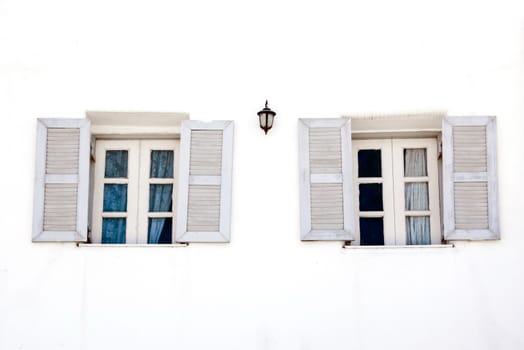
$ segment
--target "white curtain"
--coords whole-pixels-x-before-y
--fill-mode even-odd
[[[430,231],[430,220],[429,216],[406,216],[406,225],[407,245],[426,244],[431,244]],[[422,211],[429,210],[429,194],[427,182],[412,182],[405,184],[405,209],[408,211]],[[405,177],[416,177],[427,176],[427,172],[426,149],[406,149],[404,152],[404,173]]]
[[[426,149],[404,149],[404,171],[405,177],[410,177],[427,176],[427,168],[426,153]]]
[[[430,231],[430,220],[429,216],[406,216],[406,227],[407,239],[406,244],[411,245],[418,245],[431,244]]]
[[[413,182],[411,183],[405,183],[405,209],[408,210],[420,211],[425,210],[429,210],[428,186],[427,182]]]

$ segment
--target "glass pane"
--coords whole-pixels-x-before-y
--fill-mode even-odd
[[[173,162],[174,156],[173,151],[159,151],[153,150],[151,153],[151,159],[150,178],[173,178]]]
[[[126,178],[128,170],[128,150],[117,150],[113,151],[106,151],[105,168],[105,178]]]
[[[384,245],[383,222],[383,218],[360,218],[360,245]]]
[[[428,186],[428,182],[420,182],[416,183],[405,183],[405,210],[429,210]]]
[[[431,244],[430,225],[430,217],[426,216],[412,217],[408,216],[406,219],[406,235],[407,233],[406,241],[408,245],[424,245]]]
[[[102,225],[102,243],[107,244],[126,244],[126,218],[104,218]]]
[[[104,184],[103,212],[127,212],[127,184]]]
[[[267,114],[267,127],[270,128],[271,128],[273,124],[273,120],[274,118],[272,114]]]
[[[149,207],[149,212],[172,212],[172,194],[173,184],[150,184]]]
[[[172,218],[149,218],[148,233],[148,244],[172,244]]]
[[[381,150],[358,150],[358,177],[381,177]]]
[[[404,176],[409,177],[427,176],[427,170],[426,149],[404,149]]]
[[[383,211],[382,190],[382,184],[359,184],[359,207],[360,211]]]

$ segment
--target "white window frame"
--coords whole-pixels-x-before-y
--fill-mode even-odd
[[[172,243],[176,243],[174,232],[176,226],[175,217],[176,210],[178,162],[179,156],[179,140],[173,139],[130,139],[124,140],[102,139],[96,141],[96,158],[94,172],[93,201],[91,243],[102,243],[102,219],[109,217],[123,217],[127,218],[126,227],[126,244],[148,244],[148,217],[172,217]],[[105,183],[113,183],[128,184],[127,195],[127,211],[120,213],[103,213],[103,192]],[[160,183],[173,184],[172,212],[168,213],[149,213],[149,185],[153,183]],[[174,150],[174,170],[172,179],[150,179],[150,155],[152,150]],[[128,178],[105,178],[105,155],[108,150],[128,150]]]
[[[385,234],[390,228],[395,228],[395,215],[393,195],[393,166],[391,154],[391,139],[377,139],[375,140],[353,140],[352,146],[353,158],[353,182],[354,192],[356,236],[352,244],[356,245],[360,245],[360,217],[383,217],[384,233],[384,245],[395,245],[395,235]],[[383,211],[376,211],[360,212],[359,191],[359,185],[365,183],[381,183],[383,196]],[[382,176],[379,178],[358,178],[358,152],[365,149],[368,150],[381,150],[381,160]]]
[[[352,148],[353,156],[353,176],[355,209],[356,235],[353,245],[360,245],[360,217],[384,217],[384,245],[406,245],[406,237],[405,216],[409,214],[430,216],[431,245],[439,245],[442,241],[440,214],[437,139],[433,138],[408,139],[396,138],[389,138],[385,139],[361,140],[353,140]],[[414,212],[405,210],[404,182],[428,182],[429,206],[429,211]],[[426,148],[428,177],[408,178],[404,177],[404,166],[403,151],[407,148]],[[363,183],[382,183],[383,211],[377,212],[359,212],[359,185]],[[358,178],[358,151],[365,149],[381,150],[381,161],[382,173],[380,178]]]
[[[178,164],[180,156],[180,144],[179,140],[169,139],[171,140],[140,140],[140,171],[139,182],[138,235],[137,244],[148,244],[148,218],[172,218],[172,243],[175,243],[175,234],[176,222],[175,217],[177,200],[178,178]],[[172,197],[172,205],[171,212],[149,212],[149,200],[150,184],[173,184]],[[174,156],[173,163],[173,178],[150,178],[151,157],[150,156],[152,150],[164,150],[173,151]]]
[[[393,139],[393,169],[395,208],[395,231],[396,235],[395,240],[397,245],[406,245],[406,235],[405,216],[430,216],[430,229],[431,245],[442,244],[442,238],[440,212],[439,181],[437,143],[437,138],[426,138],[424,139]],[[405,183],[410,182],[428,182],[429,211],[409,211],[405,210]],[[404,177],[404,159],[403,157],[404,149],[419,149],[426,148],[427,177]]]

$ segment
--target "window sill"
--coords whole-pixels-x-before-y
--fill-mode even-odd
[[[96,248],[104,247],[119,248],[136,248],[134,247],[141,248],[175,248],[186,247],[190,244],[188,243],[163,244],[110,244],[90,243],[77,243],[75,246],[85,248],[83,247]]]
[[[449,248],[453,248],[456,246],[453,244],[437,244],[433,245],[395,245],[373,246],[363,246],[343,245],[342,248],[345,249],[354,249],[358,250],[363,249],[374,249],[372,250],[379,249],[436,249]]]

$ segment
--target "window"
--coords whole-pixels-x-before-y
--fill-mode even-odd
[[[301,198],[301,240],[329,240],[348,241],[355,245],[405,245],[438,244],[447,240],[491,240],[500,238],[498,223],[495,130],[495,117],[449,117],[438,115],[419,115],[375,116],[360,118],[299,119],[300,182]],[[442,147],[441,158],[438,150],[440,139]]]
[[[353,245],[396,245],[441,244],[439,197],[438,192],[437,139],[423,139],[398,139],[354,140],[352,144],[353,152],[353,169],[355,196],[356,236]]]
[[[88,112],[88,119],[39,119],[37,125],[37,144],[33,233],[33,242],[61,241],[66,242],[87,242],[106,244],[166,244],[178,242],[229,242],[231,209],[233,121],[200,122],[187,120],[187,115],[172,113],[124,113]]]
[[[97,243],[120,244],[124,243],[155,244],[169,244],[174,242],[174,229],[176,194],[176,162],[178,158],[179,140],[101,140],[96,142],[96,154],[93,202],[92,228],[92,242]]]

